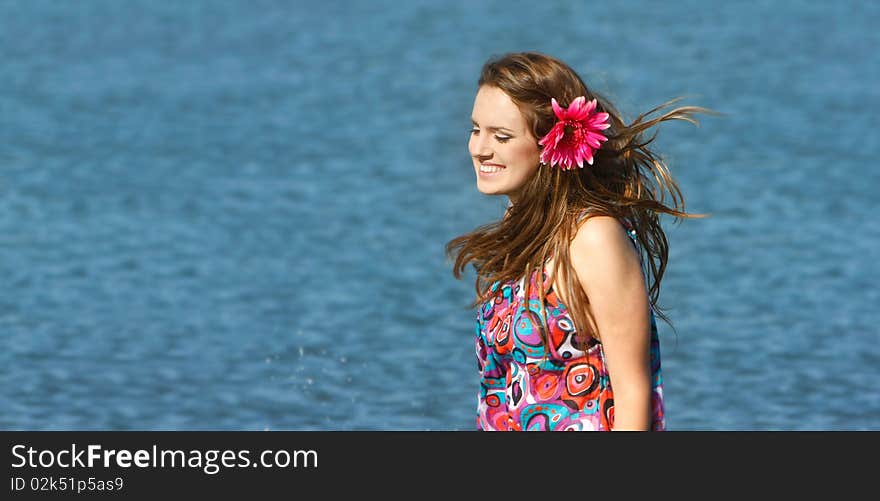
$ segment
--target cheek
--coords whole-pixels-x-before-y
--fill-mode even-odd
[[[510,152],[516,156],[517,163],[525,167],[529,167],[538,163],[539,159],[539,151],[536,146],[529,144],[521,144]]]

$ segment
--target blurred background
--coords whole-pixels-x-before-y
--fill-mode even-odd
[[[665,122],[655,144],[683,189],[687,211],[711,213],[710,218],[678,222],[663,216],[671,252],[660,298],[675,327],[659,322],[670,430],[880,430],[880,356],[878,170],[880,114],[878,2],[760,1],[531,1],[77,1],[0,1],[0,426],[7,430],[474,430],[478,379],[474,349],[473,272],[455,281],[443,247],[450,239],[501,216],[507,199],[479,194],[466,147],[479,68],[491,56],[530,49],[568,61],[591,87],[610,98],[630,119],[673,97],[728,114],[724,117],[701,116],[702,126]]]

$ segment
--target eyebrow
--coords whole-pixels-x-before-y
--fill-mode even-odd
[[[514,133],[514,131],[510,129],[504,127],[492,126],[487,126],[486,129],[490,131],[506,131],[512,134]],[[479,125],[472,117],[471,119],[471,123],[472,121],[473,125],[480,126]]]

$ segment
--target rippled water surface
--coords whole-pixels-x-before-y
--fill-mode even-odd
[[[684,192],[688,211],[712,213],[709,219],[665,223],[672,252],[660,299],[676,329],[660,322],[669,429],[879,429],[880,420],[880,314],[878,310],[878,140],[880,9],[875,3],[765,2],[439,2],[111,2],[6,1],[0,4],[0,276],[0,425],[3,429],[472,430],[478,382],[473,347],[472,274],[456,282],[442,251],[447,240],[500,216],[505,200],[479,195],[465,147],[477,74],[487,56],[515,50],[539,50],[565,59],[631,117],[674,96],[724,112],[726,117],[705,117],[699,129],[683,122],[664,124],[657,142]]]

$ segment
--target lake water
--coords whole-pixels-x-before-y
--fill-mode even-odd
[[[533,49],[563,58],[631,117],[677,95],[728,115],[702,118],[701,128],[682,122],[663,124],[656,144],[683,190],[688,211],[711,213],[707,220],[665,221],[671,257],[660,295],[676,330],[659,322],[670,430],[761,430],[880,429],[880,269],[877,264],[880,125],[878,2],[665,2],[330,2],[208,1],[57,2],[28,0],[0,3],[0,330],[0,429],[437,430],[473,430],[478,382],[473,345],[473,273],[456,282],[442,248],[449,239],[500,216],[507,200],[479,194],[465,145],[478,70],[490,55]]]

